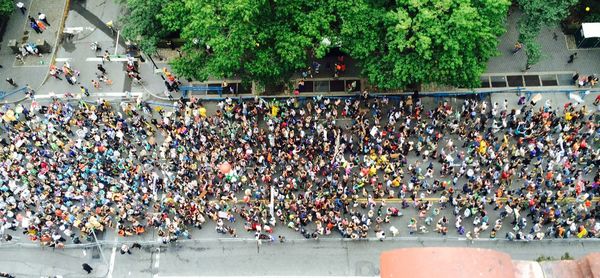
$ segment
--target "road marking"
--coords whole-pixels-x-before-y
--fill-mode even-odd
[[[130,60],[126,57],[119,57],[111,58],[113,57],[109,58],[112,60],[104,62],[126,62]],[[102,62],[104,58],[100,57],[89,57],[84,60],[87,62]],[[56,58],[55,61],[57,62],[61,62],[72,61],[73,59],[74,58],[65,57],[63,58]],[[137,59],[135,58],[133,59],[137,61]]]
[[[117,53],[119,45],[120,34],[120,30],[118,30],[117,33],[117,37],[115,45],[115,51],[114,55],[117,55]]]
[[[96,93],[92,93],[91,96],[94,97],[124,97],[128,95],[128,93],[122,92],[100,92]],[[37,94],[34,96],[36,100],[39,99],[50,99],[54,97],[59,99],[66,98],[64,94]],[[133,92],[129,93],[132,97],[138,97],[143,95],[143,92]]]
[[[156,248],[158,249],[158,252],[156,253],[154,266],[155,268],[159,268],[160,256],[160,248]]]
[[[96,29],[92,27],[65,27],[63,30],[64,33],[68,33],[75,34],[82,32],[84,30],[92,31]]]
[[[108,273],[106,277],[108,278],[112,278],[112,274],[114,269],[116,255],[116,251],[118,240],[118,223],[115,228],[115,232],[114,237],[115,235],[114,244],[112,250],[111,256],[109,264],[109,268]]]

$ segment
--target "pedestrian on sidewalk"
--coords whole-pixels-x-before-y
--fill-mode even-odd
[[[110,55],[108,51],[106,49],[103,55],[102,62],[103,63],[105,62],[103,61],[108,61],[108,62],[112,61],[110,59]]]
[[[35,22],[30,22],[30,26],[35,32],[39,34],[43,33],[41,29],[39,27]]]
[[[38,19],[44,23],[45,24],[49,26],[50,26],[52,25],[48,22],[47,17],[44,13],[39,12],[38,15]]]
[[[28,9],[24,6],[26,5],[22,2],[18,2],[17,4],[16,2],[17,9],[18,7],[21,11],[23,15],[25,15],[25,11]]]
[[[569,59],[567,63],[569,64],[573,63],[574,59],[577,57],[577,53],[573,53],[575,54],[571,54],[569,57]]]
[[[42,21],[36,20],[36,24],[41,31],[45,31],[47,29],[46,27]]]
[[[6,81],[11,85],[15,87],[16,87],[18,86],[16,82],[11,78],[7,78]]]
[[[28,18],[30,21],[30,22],[35,23],[36,23],[35,17],[34,19],[33,17],[29,15]]]
[[[142,245],[136,242],[134,243],[133,243],[131,247],[132,249],[135,248],[141,249],[142,246],[140,246]]]
[[[132,254],[128,245],[127,244],[123,244],[121,247],[120,253],[122,254],[122,255],[126,253],[131,255]]]
[[[102,64],[97,64],[97,69],[103,74],[107,74],[107,72],[105,68],[104,68]]]
[[[86,263],[82,264],[82,266],[83,270],[87,272],[87,274],[90,274],[93,269],[89,264]]]
[[[95,80],[91,80],[91,82],[94,88],[98,89],[100,88],[100,84],[99,81]]]
[[[35,94],[35,92],[33,88],[28,84],[26,84],[26,96],[28,96],[28,97],[33,99],[33,98]]]

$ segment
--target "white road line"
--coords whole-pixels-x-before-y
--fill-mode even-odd
[[[156,248],[158,249],[158,253],[157,251],[155,258],[154,268],[159,268],[160,256],[160,248]]]
[[[115,55],[117,55],[117,53],[119,45],[120,34],[120,30],[118,30],[117,33],[117,37],[115,45]]]
[[[110,260],[109,265],[108,273],[106,277],[108,278],[112,278],[112,274],[114,269],[116,254],[117,245],[118,241],[118,224],[115,228],[115,234],[114,232],[115,237]]]
[[[96,93],[92,93],[91,96],[94,97],[123,97],[127,96],[127,93],[123,92],[100,92]],[[53,97],[55,97],[59,99],[65,98],[64,94],[37,94],[34,96],[36,100],[39,99],[50,99]],[[142,96],[144,92],[130,92],[131,96],[135,97]]]
[[[101,57],[89,57],[84,60],[87,62],[100,62],[104,59]],[[128,60],[128,58],[124,57],[122,58],[109,58],[111,59],[110,62],[127,62]],[[61,62],[72,61],[73,59],[74,58],[65,57],[63,58],[56,58],[55,61],[57,62]],[[136,57],[134,60],[138,60]],[[108,62],[110,61],[105,61]]]

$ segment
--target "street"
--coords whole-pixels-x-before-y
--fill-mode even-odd
[[[543,255],[558,258],[567,252],[576,259],[600,248],[600,242],[591,240],[583,241],[556,240],[552,241],[510,242],[503,240],[478,240],[471,242],[465,240],[433,238],[418,238],[389,239],[381,242],[375,240],[363,241],[343,241],[335,239],[322,239],[317,241],[292,240],[282,244],[277,242],[258,245],[256,241],[251,239],[201,240],[160,246],[145,246],[140,250],[136,249],[132,250],[133,255],[121,255],[118,250],[113,254],[111,248],[104,248],[105,261],[98,253],[95,259],[93,248],[60,250],[29,248],[0,248],[0,254],[4,259],[0,263],[0,268],[20,277],[38,277],[56,275],[62,275],[66,278],[83,277],[145,277],[149,278],[168,277],[253,276],[350,276],[377,277],[379,273],[379,256],[381,252],[398,248],[419,247],[456,247],[489,248],[510,254],[514,260],[534,260]],[[80,265],[84,262],[88,263],[95,269],[91,275],[84,275]]]

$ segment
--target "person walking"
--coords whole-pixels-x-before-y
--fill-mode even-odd
[[[39,28],[38,24],[34,22],[30,22],[30,26],[35,32],[39,34],[43,33],[41,29]]]
[[[16,82],[11,78],[7,78],[6,81],[11,85],[14,87],[17,87],[18,86]]]
[[[50,67],[50,71],[49,74],[53,77],[59,80],[62,80],[62,78],[60,78],[58,69],[55,65],[51,65]]]
[[[17,4],[16,2],[17,9],[18,7],[21,11],[23,15],[25,15],[25,11],[28,9],[24,6],[26,5],[22,2],[18,2]]]
[[[513,55],[519,52],[523,47],[523,45],[519,42],[517,42],[514,47],[514,48],[512,52]]]
[[[29,97],[33,99],[33,98],[35,94],[35,92],[33,88],[28,84],[26,84],[26,95]]]
[[[83,263],[82,266],[83,270],[87,272],[87,274],[90,274],[93,270],[93,269],[89,264],[85,263]]]
[[[44,23],[45,24],[49,26],[50,26],[52,25],[48,22],[47,17],[44,13],[38,12],[38,19]]]
[[[110,59],[110,55],[108,51],[106,49],[105,52],[104,52],[102,61],[104,64],[104,61],[108,61],[108,62],[112,61]]]
[[[97,69],[103,74],[107,74],[107,72],[105,68],[104,68],[102,64],[97,64]]]
[[[569,59],[567,63],[569,64],[573,63],[575,58],[577,57],[577,53],[574,53],[570,55],[569,58]]]
[[[88,97],[90,96],[89,90],[83,86],[80,86],[80,87],[82,94]]]
[[[120,253],[122,254],[122,255],[126,253],[131,255],[132,254],[130,250],[130,248],[127,244],[123,244],[121,247]]]

